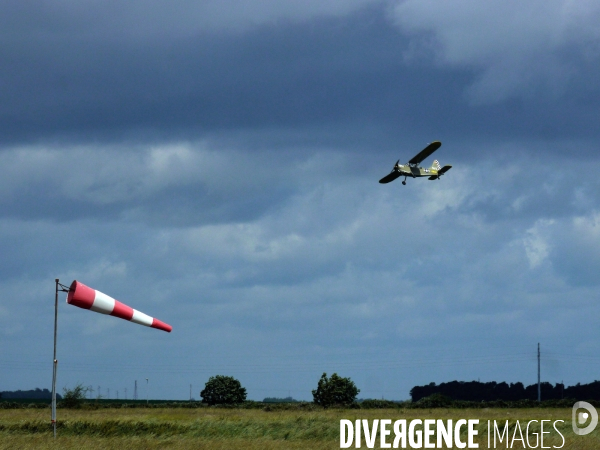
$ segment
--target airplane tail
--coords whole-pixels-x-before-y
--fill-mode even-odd
[[[450,165],[446,165],[443,167],[441,167],[438,160],[435,160],[432,165],[431,169],[436,171],[437,173],[433,175],[428,178],[429,180],[433,180],[440,179],[441,176],[446,172],[452,168],[452,166]]]

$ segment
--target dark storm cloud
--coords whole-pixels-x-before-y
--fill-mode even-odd
[[[350,119],[358,114],[379,115],[379,109],[405,110],[410,99],[385,99],[396,86],[409,83],[402,96],[411,97],[416,87],[400,69],[398,49],[402,39],[378,11],[369,11],[366,18],[362,14],[350,20],[324,19],[315,23],[266,26],[240,34],[197,32],[194,36],[122,42],[103,35],[90,37],[83,33],[83,38],[60,32],[32,39],[20,48],[5,47],[4,52],[17,53],[20,57],[5,58],[4,81],[12,89],[4,91],[4,135],[22,136],[83,131],[101,135],[139,127],[173,132],[182,127],[207,131],[214,128],[297,126]],[[372,42],[382,43],[376,52],[372,53]],[[52,30],[61,24],[49,24]]]
[[[596,69],[598,60],[565,60],[564,65],[579,67],[582,74],[569,82],[558,97],[542,91],[489,104],[470,105],[464,93],[477,77],[479,69],[466,66],[433,65],[422,55],[405,58],[416,38],[395,25],[385,4],[376,3],[347,16],[322,18],[299,22],[283,20],[235,31],[196,28],[183,33],[150,33],[131,36],[134,32],[118,21],[105,30],[77,19],[93,20],[81,10],[66,8],[47,15],[31,14],[25,7],[13,8],[10,20],[21,27],[17,34],[16,24],[3,30],[0,132],[5,143],[40,139],[48,136],[109,140],[132,135],[148,139],[198,136],[214,130],[255,129],[302,129],[318,127],[337,132],[329,137],[335,142],[348,126],[368,132],[370,126],[378,129],[373,145],[388,146],[402,135],[482,139],[523,136],[548,138],[596,136],[593,114],[599,92],[595,82],[590,86],[580,82]],[[100,16],[99,23],[108,21]]]

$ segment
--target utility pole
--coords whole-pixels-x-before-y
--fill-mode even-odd
[[[537,354],[538,362],[538,402],[541,402],[541,390],[540,371],[540,345],[538,342],[538,350]]]
[[[134,398],[132,399],[137,400],[138,400],[138,395],[137,384],[137,380],[135,380],[134,389]]]
[[[147,406],[148,404],[148,388],[149,390],[148,386],[149,380],[150,379],[146,378],[147,384],[147,390],[146,388],[147,394]]]
[[[192,384],[190,384],[190,403],[192,400]]]

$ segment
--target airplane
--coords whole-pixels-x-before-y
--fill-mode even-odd
[[[409,176],[413,178],[420,177],[426,177],[430,180],[441,179],[439,178],[453,166],[450,165],[440,166],[439,162],[435,159],[430,169],[425,169],[419,166],[418,165],[437,150],[441,146],[441,142],[435,140],[415,156],[405,165],[401,165],[398,160],[394,166],[392,171],[378,182],[383,184],[388,183],[403,175],[405,178],[401,183],[406,186],[406,178]]]

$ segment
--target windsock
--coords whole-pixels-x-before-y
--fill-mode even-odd
[[[173,327],[155,318],[151,317],[120,302],[99,291],[93,289],[74,279],[69,289],[67,297],[67,303],[84,309],[88,309],[100,313],[115,316],[132,322],[166,331],[170,333]]]

